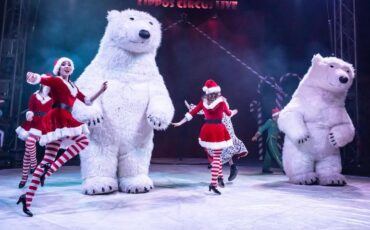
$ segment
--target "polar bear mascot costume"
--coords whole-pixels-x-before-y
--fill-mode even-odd
[[[283,149],[283,160],[284,170],[292,183],[299,184],[342,185],[346,184],[345,178],[341,173],[342,168],[341,163],[340,148],[351,142],[355,134],[355,130],[352,122],[345,108],[345,99],[348,91],[354,79],[354,70],[351,64],[335,57],[322,57],[319,53],[313,56],[311,66],[300,83],[287,106],[279,113],[278,124],[280,130],[285,133],[285,137]]]
[[[108,81],[108,90],[95,101],[93,107],[87,107],[80,104],[76,105],[73,112],[75,117],[89,124],[91,133],[90,138],[90,144],[81,155],[81,168],[83,180],[83,192],[88,195],[110,193],[118,190],[129,193],[140,193],[147,192],[153,188],[153,182],[148,176],[149,165],[153,148],[153,130],[165,130],[172,120],[174,113],[174,107],[164,82],[155,61],[156,53],[161,41],[161,25],[156,19],[147,13],[129,9],[122,11],[113,10],[108,12],[108,23],[97,54],[90,64],[78,79],[76,83],[81,91],[91,94],[97,91],[102,82]]]

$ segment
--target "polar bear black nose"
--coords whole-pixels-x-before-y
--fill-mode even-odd
[[[150,37],[150,33],[146,30],[140,30],[139,32],[139,36],[144,39],[148,39]]]
[[[348,82],[348,78],[343,76],[340,76],[339,79],[340,82],[344,84]]]

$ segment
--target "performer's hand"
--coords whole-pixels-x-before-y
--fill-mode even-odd
[[[191,106],[190,105],[187,101],[186,99],[184,102],[186,106],[189,111],[191,110]]]
[[[182,120],[176,123],[171,123],[174,127],[178,127],[184,124],[187,120],[184,118]]]
[[[32,121],[33,120],[33,116],[34,116],[33,112],[29,111],[26,113],[26,120],[28,121]]]
[[[252,140],[254,142],[258,140],[256,139],[258,139],[260,135],[256,134],[252,137],[251,141]]]
[[[27,82],[31,83],[35,83],[37,78],[37,75],[35,73],[31,72],[27,72],[26,78]]]
[[[249,154],[248,150],[247,152],[243,152],[242,154],[238,155],[237,159],[240,159],[245,157]]]
[[[176,122],[178,123],[171,123],[174,127],[178,127],[182,125],[182,123],[180,122]]]
[[[232,117],[238,113],[238,111],[239,110],[235,109],[231,111],[232,113],[230,117]]]

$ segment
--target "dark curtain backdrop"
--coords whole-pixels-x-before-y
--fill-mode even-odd
[[[40,0],[38,15],[33,22],[34,27],[31,31],[25,69],[43,73],[51,71],[54,60],[61,56],[70,56],[75,62],[76,70],[72,78],[76,79],[95,56],[107,22],[106,17],[107,11],[112,9],[121,10],[132,8],[149,12],[161,22],[164,29],[181,18],[182,13],[186,13],[189,20],[228,50],[262,75],[278,78],[288,72],[297,73],[302,76],[306,71],[314,54],[331,55],[331,50],[328,27],[328,13],[325,1],[319,0],[305,1],[275,0],[257,1],[239,1],[239,8],[235,11],[185,10],[148,7],[139,7],[134,0],[127,1],[119,0],[68,0],[58,1]],[[257,93],[258,78],[234,59],[225,53],[222,49],[205,38],[187,24],[181,23],[164,32],[162,43],[157,55],[157,63],[160,71],[164,78],[176,109],[174,121],[181,119],[186,111],[184,99],[197,104],[202,94],[201,88],[206,79],[213,78],[221,85],[223,95],[227,97],[232,108],[237,108],[240,112],[232,119],[237,136],[244,141],[251,154],[248,159],[257,159],[257,145],[250,141],[257,128],[257,117],[248,111],[251,100],[262,100],[264,120],[270,117],[271,108],[275,106],[275,92],[264,85],[262,96]],[[203,118],[199,117],[179,128],[170,128],[164,132],[156,132],[155,141],[154,157],[204,157],[203,151],[197,142],[197,137]],[[34,86],[26,85],[24,96],[24,108],[29,95],[35,90]],[[295,89],[298,82],[294,81],[284,86],[290,92]]]

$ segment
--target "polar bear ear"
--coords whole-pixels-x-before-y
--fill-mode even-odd
[[[108,13],[107,18],[108,21],[110,21],[114,18],[118,17],[120,14],[120,12],[116,10],[112,10],[107,12]]]
[[[315,54],[313,57],[311,62],[313,63],[311,64],[316,64],[322,61],[323,59],[323,57],[319,54]]]

